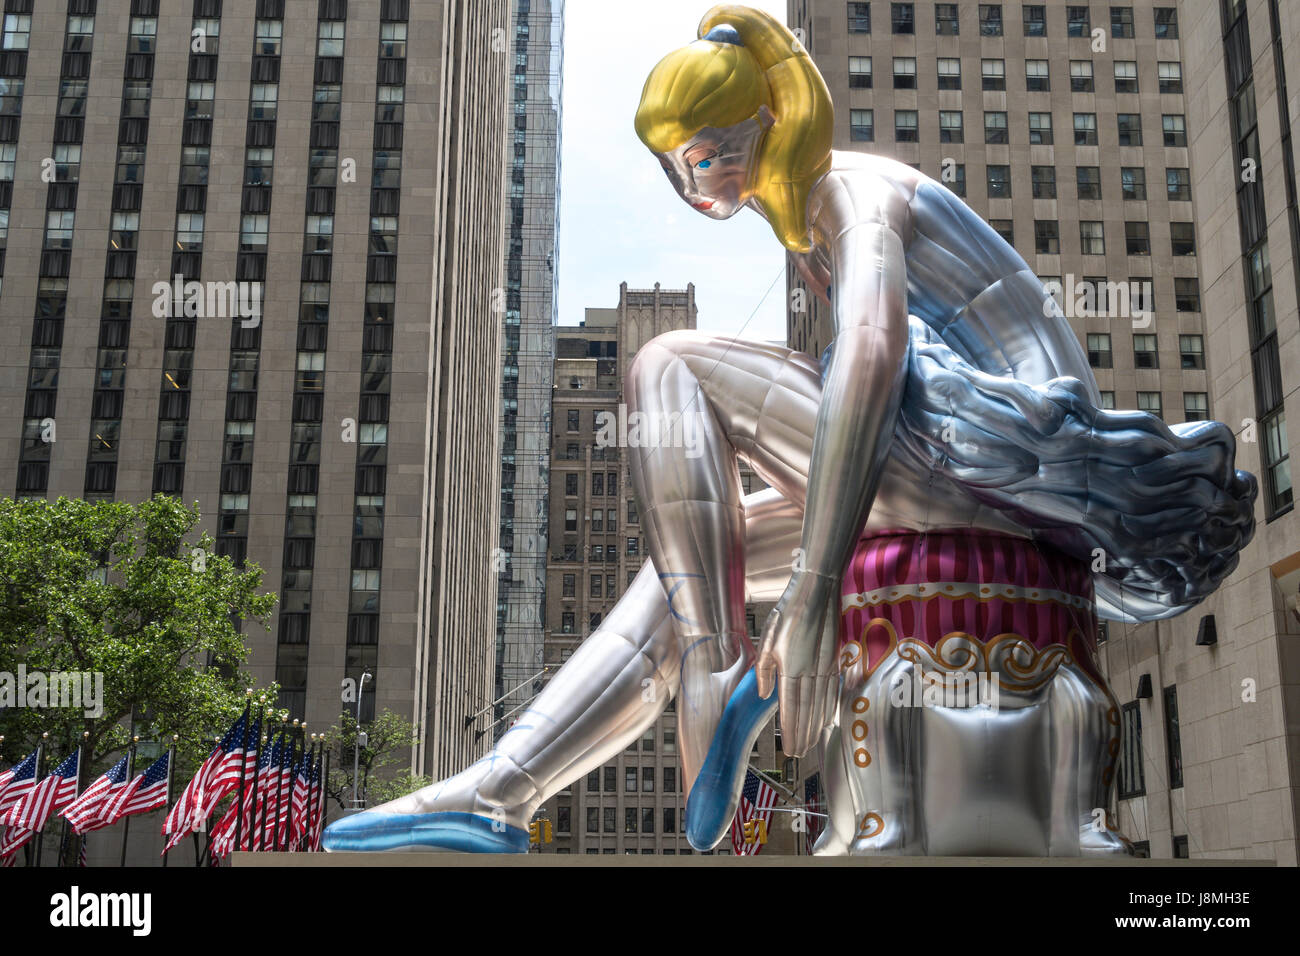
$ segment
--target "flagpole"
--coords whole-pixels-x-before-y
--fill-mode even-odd
[[[321,818],[319,828],[322,832],[326,825],[328,810],[328,804],[325,798],[326,796],[330,761],[330,751],[324,748],[324,744],[322,740],[322,748],[324,751],[324,763],[321,784]]]
[[[46,756],[45,749],[45,743],[50,734],[45,731],[42,735],[42,742],[38,747],[38,752],[36,764],[36,774],[33,779],[33,787],[37,786],[43,777],[41,769]],[[37,832],[34,862],[34,867],[40,867],[42,859],[43,832],[44,826]]]
[[[139,736],[134,735],[129,749],[126,782],[126,786],[129,787],[134,774],[134,762]],[[124,826],[119,867],[125,868],[130,822],[130,816],[126,815]]]
[[[272,852],[279,852],[279,824],[284,781],[284,763],[285,755],[282,745],[281,764],[277,779],[275,813],[272,822]],[[289,743],[291,754],[295,748],[294,739],[290,735]],[[288,717],[287,712],[282,716],[282,729],[287,723]],[[286,728],[281,730],[282,740],[287,732]]]
[[[234,847],[236,851],[240,848],[240,842],[242,834],[242,820],[245,780],[249,743],[249,728],[248,721],[251,714],[251,702],[253,690],[250,688],[245,691],[247,700],[244,715],[245,727],[237,798],[235,828],[235,840]],[[260,726],[260,711],[259,713],[259,728]]]
[[[83,735],[83,742],[78,748],[77,773],[73,802],[79,797],[82,791],[83,774],[85,767],[85,743],[90,736],[87,730]],[[64,816],[60,841],[59,860],[59,866],[63,868],[64,864],[70,825],[65,815]]]
[[[174,733],[169,751],[166,791],[167,797],[164,809],[164,820],[170,812],[173,796],[173,779],[176,760],[176,748],[179,736]],[[169,854],[164,851],[163,855],[162,867],[167,869]]]

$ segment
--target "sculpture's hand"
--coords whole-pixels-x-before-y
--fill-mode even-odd
[[[835,669],[840,582],[834,578],[807,570],[796,572],[765,626],[756,669],[759,696],[768,698],[774,689],[778,689],[783,750],[790,756],[801,757],[815,745],[832,717],[838,689],[838,674]]]

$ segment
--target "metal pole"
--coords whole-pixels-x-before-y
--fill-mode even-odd
[[[129,786],[134,772],[134,762],[138,737],[134,737],[128,753],[128,761],[126,777],[126,785]],[[125,818],[119,868],[125,867],[129,829],[131,819],[129,815]]]
[[[240,848],[242,832],[242,820],[245,786],[245,779],[249,747],[250,726],[248,722],[251,715],[251,703],[252,689],[246,691],[248,700],[244,714],[245,721],[236,809],[235,838],[234,846],[236,851]],[[258,724],[260,733],[260,719],[261,715],[259,709],[259,720]]]
[[[280,815],[281,811],[284,785],[284,755],[282,749],[282,764],[277,778],[275,812],[272,821],[272,852],[280,852]],[[296,743],[291,737],[289,741],[290,753],[296,753]]]
[[[510,711],[484,729],[476,732],[476,739],[484,735],[495,726],[510,717],[528,704],[540,694],[540,692],[526,699]]]
[[[176,758],[176,742],[178,739],[178,735],[173,735],[173,741],[169,749],[169,757],[166,790],[167,798],[164,810],[164,816],[170,813],[172,801],[173,784],[173,780]],[[169,856],[168,852],[163,854],[162,868],[167,868]]]
[[[321,791],[320,829],[323,830],[327,824],[328,810],[328,804],[326,798],[327,785],[330,761],[330,751],[325,749]]]
[[[361,706],[365,681],[371,677],[368,671],[363,671],[359,684],[357,695],[356,718],[354,730],[354,749],[353,798],[352,803],[355,810],[358,806],[359,762],[359,753],[361,732],[360,725]]]
[[[33,788],[42,780],[42,765],[45,759],[44,742],[48,737],[48,732],[42,734],[42,741],[38,746],[35,773],[33,780]],[[37,834],[35,851],[34,856],[34,865],[39,867],[41,862],[41,846],[43,838],[43,831]]]
[[[466,727],[470,726],[477,718],[498,704],[501,703],[511,696],[520,688],[532,681],[536,679],[549,670],[549,664],[530,677],[522,681],[513,688],[494,701],[471,716],[466,717]]]

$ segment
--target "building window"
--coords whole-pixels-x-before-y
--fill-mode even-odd
[[[599,781],[600,774],[599,769],[588,772],[586,787],[587,792],[591,793],[595,793],[599,792],[600,779]]]
[[[666,754],[676,753],[675,729],[666,727],[663,731],[663,739],[662,752]],[[668,712],[672,712],[673,704],[671,701]]]
[[[895,136],[897,142],[918,142],[918,115],[916,110],[895,110]]]
[[[586,807],[586,833],[595,833],[599,832],[599,807],[593,806]],[[593,849],[588,852],[595,852]]]
[[[1091,33],[1089,6],[1071,5],[1066,7],[1067,15],[1067,37],[1089,37]]]
[[[1093,146],[1098,145],[1096,115],[1092,113],[1073,113],[1074,141],[1075,146]]]
[[[937,82],[939,90],[958,90],[962,89],[960,60],[956,58],[938,58],[937,63]]]
[[[1199,369],[1205,369],[1203,337],[1198,334],[1184,334],[1179,336],[1179,343],[1181,368],[1186,370]]]
[[[1173,859],[1190,859],[1188,839],[1187,835],[1173,836],[1172,845]]]
[[[1163,94],[1178,94],[1183,92],[1181,65],[1177,62],[1159,62],[1158,68],[1159,91]]]
[[[1060,253],[1059,245],[1059,223],[1054,220],[1035,220],[1035,253],[1056,255]]]
[[[1284,411],[1278,411],[1261,423],[1264,432],[1263,455],[1263,462],[1269,478],[1268,486],[1271,490],[1270,514],[1275,514],[1292,503],[1293,495],[1289,464],[1289,449]]]
[[[676,807],[665,807],[663,810],[663,823],[662,832],[666,834],[671,833],[676,833]]]
[[[676,780],[676,767],[663,767],[663,792],[668,793],[674,793],[677,791]]]
[[[1050,79],[1049,64],[1047,60],[1032,60],[1026,60],[1026,87],[1029,92],[1043,92],[1050,91]]]
[[[895,89],[916,89],[916,58],[910,58],[894,57],[893,62],[893,85]]]
[[[626,540],[626,552],[628,556],[635,556],[639,554],[639,538],[635,537],[628,537]]]
[[[632,767],[626,767],[624,771],[624,793],[637,793],[638,779],[637,767]],[[635,750],[636,745],[634,741],[629,749]]]
[[[1111,336],[1107,333],[1087,333],[1086,341],[1089,363],[1092,368],[1108,369],[1113,367],[1113,363],[1111,343]]]
[[[1132,256],[1150,256],[1149,224],[1144,221],[1126,221],[1125,225],[1126,247],[1126,254]]]
[[[1078,194],[1079,200],[1100,200],[1102,196],[1101,180],[1099,167],[1093,166],[1080,166],[1075,169]]]
[[[894,35],[911,35],[915,33],[914,4],[909,2],[905,3],[891,3],[891,30]]]
[[[31,27],[31,15],[16,15],[10,14],[4,16],[2,45],[4,50],[27,50],[29,46]]]
[[[562,620],[561,631],[565,634],[570,634],[574,633],[575,625],[575,613],[571,611],[566,611],[562,613]]]
[[[1185,421],[1191,422],[1208,420],[1208,394],[1203,392],[1184,393],[1184,413]]]
[[[1138,410],[1147,412],[1159,418],[1163,417],[1161,396],[1161,392],[1143,391],[1137,392],[1137,404]]]
[[[989,198],[1011,198],[1012,190],[1009,165],[988,165],[987,170],[987,186]]]
[[[988,91],[1004,91],[1006,87],[1005,62],[1003,59],[982,59],[981,65],[982,89]]]
[[[1022,8],[1022,13],[1024,33],[1025,37],[1039,37],[1046,36],[1046,22],[1045,5],[1039,4],[1031,5],[1026,3]]]
[[[571,807],[562,805],[557,807],[557,814],[556,831],[563,834],[567,834],[571,832]]]
[[[641,809],[641,832],[644,834],[653,834],[655,831],[655,811],[653,807]],[[643,848],[641,852],[644,854],[649,853],[653,853],[653,849]]]
[[[626,807],[624,815],[624,833],[638,833],[638,810],[634,807]],[[633,849],[627,852],[635,852]]]
[[[1123,200],[1146,200],[1145,170],[1140,167],[1122,167],[1121,172],[1121,191]]]
[[[612,766],[606,766],[602,768],[603,780],[603,791],[607,793],[615,792],[616,788],[616,767]]]
[[[1121,717],[1121,750],[1119,764],[1119,777],[1118,793],[1120,800],[1141,796],[1145,794],[1141,741],[1141,719],[1138,701],[1133,701],[1123,706]]]
[[[939,117],[940,137],[940,143],[964,143],[963,115],[961,111],[940,111]]]
[[[869,2],[850,2],[847,4],[848,10],[848,33],[871,34],[871,11]]]
[[[851,89],[872,89],[872,58],[867,56],[849,56],[849,85]]]
[[[1133,114],[1121,113],[1117,115],[1118,145],[1123,146],[1141,146],[1143,142],[1140,114]]]
[[[965,164],[957,164],[954,166],[946,168],[943,174],[943,182],[954,194],[962,197],[966,197],[966,177]],[[952,177],[947,174],[950,168]]]
[[[562,588],[562,597],[567,598],[574,598],[576,595],[576,575],[573,573],[566,573],[563,575]]]
[[[1176,311],[1183,312],[1200,312],[1199,280],[1195,278],[1174,278],[1175,290],[1175,301]]]
[[[1196,254],[1195,234],[1194,223],[1190,222],[1170,222],[1171,252],[1173,256],[1190,256]]]
[[[1111,32],[1113,38],[1134,38],[1133,11],[1132,7],[1124,6],[1112,6],[1110,10],[1111,16]]]
[[[1115,61],[1114,66],[1115,92],[1121,94],[1137,93],[1139,89],[1138,80],[1137,63],[1133,61]]]
[[[643,766],[641,769],[641,791],[647,793],[653,793],[655,788],[655,768],[652,766]],[[651,738],[653,742],[653,731]]]
[[[1166,168],[1167,198],[1172,201],[1191,201],[1190,184],[1190,171],[1186,168]]]
[[[578,475],[575,473],[567,473],[565,476],[565,492],[566,496],[576,496],[578,493]]]
[[[1156,39],[1176,39],[1179,35],[1176,7],[1156,7],[1154,11],[1154,30]]]
[[[1089,93],[1094,92],[1094,80],[1093,67],[1091,61],[1083,60],[1073,60],[1069,63],[1071,84],[1071,92],[1078,93]]]
[[[1029,132],[1029,140],[1031,145],[1053,145],[1052,114],[1043,112],[1032,112],[1028,114]]]
[[[565,526],[564,530],[567,532],[575,532],[578,530],[577,525],[577,513],[576,509],[565,509]]]
[[[611,834],[616,832],[616,807],[604,807],[602,815],[602,832]],[[614,849],[608,849],[604,851],[612,854]]]
[[[1105,251],[1104,236],[1104,224],[1100,221],[1080,221],[1081,252],[1085,255],[1104,255]]]
[[[872,110],[852,109],[850,113],[850,124],[851,140],[855,142],[874,142],[874,116]]]
[[[1012,220],[996,219],[990,219],[989,224],[1008,245],[1014,246],[1014,225]]]
[[[1003,36],[1003,21],[1001,4],[980,4],[979,12],[980,36]]]
[[[1008,143],[1007,122],[1007,113],[1003,111],[986,111],[984,115],[985,137],[985,143],[992,144],[1004,144]]]
[[[1164,114],[1162,118],[1163,141],[1165,147],[1185,147],[1187,143],[1186,136],[1185,117],[1181,114]]]
[[[321,21],[318,25],[318,41],[316,53],[318,57],[342,57],[344,48],[344,31],[345,25],[343,21]]]
[[[954,36],[959,35],[960,31],[958,9],[958,3],[937,3],[935,7],[936,35]]]
[[[1106,410],[1115,410],[1115,393],[1112,391],[1103,391],[1100,393],[1101,399],[1101,404],[1099,407]],[[1099,629],[1100,631],[1098,643],[1104,642],[1104,640],[1100,635],[1105,633],[1106,622],[1101,622]]]
[[[1142,369],[1159,369],[1157,335],[1148,333],[1133,334],[1134,362],[1135,368]]]

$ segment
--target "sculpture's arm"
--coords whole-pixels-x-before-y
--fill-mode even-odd
[[[766,626],[758,667],[759,693],[767,697],[779,676],[784,750],[798,756],[815,745],[830,709],[835,678],[835,641],[841,578],[870,511],[890,447],[903,386],[908,345],[905,248],[910,216],[905,198],[888,183],[844,178],[822,186],[823,195],[815,225],[831,251],[832,311],[836,332],[813,441],[800,555],[788,589]]]

